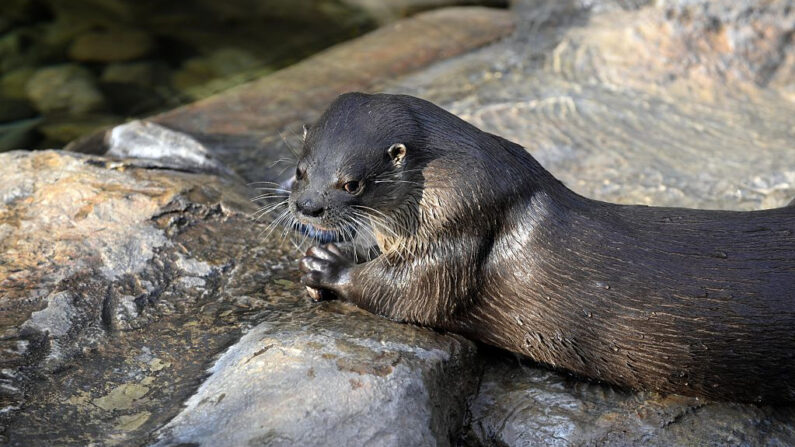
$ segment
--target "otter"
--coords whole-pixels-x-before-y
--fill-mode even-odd
[[[287,201],[288,210],[303,229],[326,243],[310,248],[300,262],[301,280],[315,298],[339,297],[387,318],[452,332],[529,357],[538,362],[588,378],[638,390],[652,390],[719,400],[778,403],[795,401],[795,207],[743,212],[611,204],[582,197],[564,186],[519,145],[481,130],[428,101],[405,95],[349,93],[338,97],[307,132]]]

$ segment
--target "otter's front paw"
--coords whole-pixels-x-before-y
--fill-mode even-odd
[[[301,278],[301,282],[305,285],[311,298],[317,301],[331,298],[329,292],[333,292],[344,297],[344,291],[349,282],[349,274],[353,263],[333,244],[326,245],[313,247],[308,250],[305,257],[301,258],[299,265],[300,270],[304,273]]]

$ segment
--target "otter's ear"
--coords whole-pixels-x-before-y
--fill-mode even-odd
[[[401,164],[406,154],[407,149],[405,145],[401,143],[397,143],[390,146],[388,150],[388,153],[394,164],[397,165]]]

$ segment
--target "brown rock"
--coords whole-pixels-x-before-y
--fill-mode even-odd
[[[506,7],[509,2],[506,0],[392,0],[388,1],[376,0],[343,0],[343,3],[359,8],[382,24],[386,24],[417,13],[428,10],[445,7],[469,5],[469,6],[476,5]]]

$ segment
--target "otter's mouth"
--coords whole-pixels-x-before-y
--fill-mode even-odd
[[[342,242],[342,238],[340,232],[305,223],[299,222],[298,231],[303,234],[322,243]]]
[[[356,237],[356,228],[352,226],[351,227],[347,227],[343,230],[337,230],[310,223],[302,222],[299,219],[297,229],[298,232],[318,241],[320,243],[344,242],[346,236],[352,239]]]

